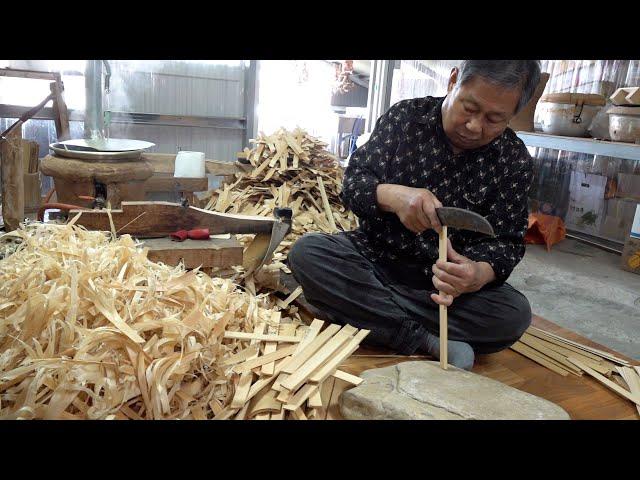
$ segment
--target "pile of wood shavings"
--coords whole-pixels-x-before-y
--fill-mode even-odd
[[[249,341],[225,338],[227,332],[253,332],[257,324],[269,325],[274,312],[269,297],[252,295],[239,289],[229,280],[210,277],[196,270],[186,273],[182,266],[171,267],[149,261],[144,251],[127,234],[113,241],[106,233],[88,231],[73,225],[36,224],[17,231],[22,241],[16,252],[0,262],[0,419],[111,419],[212,418],[232,400],[238,379],[222,362],[247,346]],[[292,320],[283,316],[283,322]]]
[[[274,262],[287,272],[282,262],[291,246],[299,237],[308,232],[336,233],[357,228],[357,217],[345,208],[340,199],[343,177],[343,169],[332,154],[324,148],[328,145],[299,128],[291,131],[282,128],[268,137],[263,134],[256,140],[251,140],[255,145],[253,149],[246,149],[244,154],[250,163],[249,171],[235,174],[235,181],[209,193],[209,199],[205,208],[219,212],[250,215],[272,216],[276,207],[293,209],[292,230],[286,240],[281,243],[274,256]],[[251,236],[239,236],[240,241],[248,241]]]

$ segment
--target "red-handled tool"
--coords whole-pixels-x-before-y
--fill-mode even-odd
[[[209,229],[205,228],[200,229],[184,230],[179,230],[175,232],[170,235],[173,240],[177,241],[183,241],[188,238],[194,240],[208,240],[210,237]]]

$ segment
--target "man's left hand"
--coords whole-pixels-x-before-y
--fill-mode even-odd
[[[478,291],[485,285],[495,279],[495,274],[491,266],[486,262],[476,262],[460,254],[454,250],[449,239],[447,241],[447,255],[448,261],[444,262],[439,260],[433,265],[432,270],[434,274],[433,281],[434,287],[446,295],[432,294],[431,297],[436,303],[448,306],[452,304],[453,299],[463,294]]]

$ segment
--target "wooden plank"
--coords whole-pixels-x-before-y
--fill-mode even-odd
[[[640,395],[635,395],[627,391],[612,381],[608,379],[599,373],[592,369],[584,363],[574,358],[570,357],[569,356],[569,360],[573,362],[584,371],[595,378],[603,384],[615,392],[633,402],[637,405],[640,405]]]
[[[616,369],[620,374],[627,384],[631,393],[640,399],[640,376],[632,367],[617,366]],[[636,405],[636,409],[640,415],[640,405]]]
[[[308,420],[308,419],[302,410],[303,409],[298,408],[298,409],[292,411],[292,417],[296,420]]]
[[[259,344],[253,344],[242,350],[237,352],[230,356],[220,363],[220,365],[225,366],[237,364],[257,355],[259,352]]]
[[[517,352],[538,363],[563,376],[568,376],[568,371],[552,362],[550,358],[546,357],[520,342],[517,342],[510,347],[510,348]]]
[[[247,406],[252,380],[253,382],[253,372],[249,371],[241,374],[231,405],[232,408],[240,408]],[[266,326],[264,322],[259,322],[254,328],[254,334],[261,334],[264,330]],[[260,340],[255,339],[250,342],[255,343]]]
[[[55,72],[48,72],[32,70],[23,69],[5,68],[0,68],[0,77],[10,77],[19,78],[38,79],[43,80],[56,81],[59,77],[59,73]]]
[[[542,336],[538,336],[532,335],[536,338],[544,342],[546,347],[563,355],[566,357],[571,356],[576,356],[579,358],[583,358],[593,362],[599,362],[600,358],[595,355],[580,349],[567,344],[563,344],[562,342],[551,342],[547,340]]]
[[[239,373],[251,370],[269,363],[273,363],[277,360],[292,355],[297,345],[291,345],[286,347],[258,357],[250,359],[241,364],[234,366],[233,370]],[[273,375],[273,373],[267,375]]]
[[[311,408],[318,409],[323,408],[321,391],[325,382],[322,382],[317,389],[313,391],[309,397],[308,402],[308,406]]]
[[[290,374],[297,370],[305,362],[313,355],[335,334],[340,330],[340,326],[336,324],[329,324],[326,329],[314,338],[306,347],[295,353],[287,364],[283,368],[282,372]]]
[[[349,387],[348,383],[338,379],[335,379],[334,387],[333,388],[327,409],[326,420],[334,420],[343,419],[340,413],[339,402],[340,398],[343,392]]]
[[[582,374],[579,368],[571,362],[567,360],[565,356],[549,348],[540,340],[535,337],[525,333],[520,339],[519,341],[555,360],[567,368],[572,373],[578,375]]]
[[[121,235],[128,234],[149,238],[154,237],[165,237],[178,230],[190,230],[196,228],[208,228],[211,235],[224,234],[250,233],[255,234],[260,233],[271,234],[275,219],[259,216],[228,214],[209,211],[191,206],[185,207],[175,203],[158,201],[122,201],[120,209],[112,209],[110,213],[116,229]],[[76,224],[91,230],[110,231],[110,222],[106,210],[70,210],[70,219],[80,212],[83,212]]]
[[[271,315],[271,322],[273,323],[268,326],[268,334],[278,335],[281,317],[281,312],[277,311],[273,311]],[[289,355],[280,356],[271,361],[261,364],[261,373],[264,375],[272,375],[274,371],[275,360]],[[264,347],[263,356],[266,356],[276,351],[278,344],[277,342],[266,342]],[[295,346],[291,350],[291,354],[295,350]]]
[[[332,376],[321,384],[320,392],[322,405],[318,412],[318,418],[322,420],[327,419],[327,416],[331,398],[332,393],[336,379],[336,378]]]
[[[298,345],[296,350],[293,354],[298,354],[304,349],[316,338],[325,322],[318,319],[314,319],[311,323],[306,331],[303,339]]]
[[[269,335],[267,334],[260,334],[245,332],[240,332],[226,331],[224,334],[224,338],[246,340],[272,341],[276,342],[295,343],[302,341],[302,338],[293,336]]]
[[[361,342],[371,331],[363,329],[356,334],[354,338],[350,340],[342,347],[325,363],[320,365],[309,377],[310,382],[321,383],[334,373],[340,364],[348,358],[359,346]]]
[[[350,325],[345,325],[339,332],[324,345],[298,369],[294,372],[281,384],[286,390],[294,391],[298,388],[311,376],[314,371],[347,342],[351,339],[353,334],[358,330]]]
[[[182,177],[176,178],[171,174],[155,174],[146,180],[144,184],[145,192],[149,193],[152,192],[200,192],[208,190],[208,178],[190,178]]]
[[[279,307],[283,309],[284,309],[302,293],[302,287],[298,286],[284,301],[277,301],[278,308]]]
[[[581,349],[596,355],[626,366],[629,366],[629,362],[625,360],[615,356],[607,352],[578,343],[549,332],[545,332],[535,327],[530,327],[530,329],[535,329],[540,332],[542,332],[546,335],[565,343]]]
[[[180,262],[184,263],[185,268],[192,269],[199,267],[206,268],[225,268],[242,264],[243,258],[243,246],[235,239],[222,239],[212,238],[208,240],[194,240],[188,239],[179,243],[169,238],[144,239],[144,246],[149,249],[147,258],[154,262],[161,262],[170,266],[177,266]]]
[[[316,392],[320,393],[319,392],[319,385],[306,384],[296,392],[288,402],[283,405],[284,410],[296,410],[300,408],[304,402],[308,400],[310,396]]]
[[[332,375],[336,378],[347,382],[355,386],[356,386],[363,382],[363,379],[357,376],[348,373],[341,370],[336,370]]]

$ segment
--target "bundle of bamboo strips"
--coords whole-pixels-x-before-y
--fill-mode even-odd
[[[186,273],[182,266],[173,267],[148,261],[145,249],[126,235],[116,239],[103,232],[88,231],[73,225],[75,219],[66,225],[34,223],[14,232],[22,241],[15,253],[0,261],[0,418],[91,419],[193,419],[226,418],[230,410],[249,412],[250,396],[242,397],[248,385],[256,394],[263,393],[255,384],[276,381],[288,358],[295,358],[302,343],[315,336],[316,329],[299,323],[286,301],[276,306],[273,296],[253,294],[238,288],[229,279],[211,278],[196,269]],[[327,364],[338,357],[333,356],[320,364],[321,372],[336,376],[338,365]],[[308,382],[322,383],[314,369]],[[261,366],[249,369],[247,363],[250,359]],[[341,359],[348,356],[340,344]],[[292,419],[303,416],[297,410]],[[357,336],[348,340],[350,346]]]
[[[343,175],[343,170],[332,154],[324,149],[328,145],[299,128],[289,132],[283,128],[268,136],[261,134],[257,140],[251,140],[255,145],[253,149],[245,149],[244,154],[250,165],[246,172],[236,174],[234,182],[208,193],[206,208],[220,212],[254,215],[271,216],[275,208],[290,207],[293,211],[292,232],[276,251],[274,261],[286,271],[281,263],[293,242],[305,233],[318,231],[328,233],[351,230],[357,228],[357,217],[343,206],[340,197]]]
[[[625,360],[602,350],[593,348],[540,329],[531,325],[517,343],[511,346],[511,349],[562,376],[572,375],[581,376],[586,373],[593,377],[618,394],[636,403],[640,411],[640,376],[640,367],[633,367]],[[620,386],[625,381],[631,391],[626,390]]]

